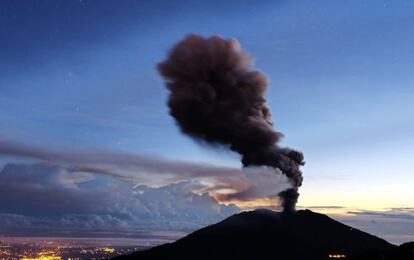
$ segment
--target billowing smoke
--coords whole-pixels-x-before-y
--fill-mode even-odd
[[[221,144],[238,153],[242,156],[242,162],[244,166],[269,166],[280,169],[289,179],[292,187],[279,194],[285,211],[289,212],[294,211],[296,202],[299,195],[298,188],[302,183],[302,175],[299,166],[304,164],[302,153],[290,149],[277,147],[277,143],[283,135],[273,129],[270,112],[264,96],[268,84],[266,76],[260,72],[252,69],[252,59],[241,48],[238,42],[233,39],[226,40],[219,36],[214,36],[207,38],[191,34],[174,46],[166,60],[158,65],[159,72],[165,78],[170,94],[168,102],[170,113],[177,121],[182,131],[197,140],[212,144]]]

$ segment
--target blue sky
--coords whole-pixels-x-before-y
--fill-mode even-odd
[[[187,34],[193,32],[207,36],[214,34],[236,38],[255,59],[255,66],[270,78],[270,87],[267,97],[277,129],[286,135],[283,144],[303,151],[307,163],[303,170],[305,179],[299,204],[303,206],[342,206],[348,208],[383,211],[414,206],[413,178],[414,134],[414,78],[412,72],[414,61],[414,1],[361,0],[341,1],[226,1],[84,1],[2,1],[0,11],[0,128],[1,138],[46,148],[73,149],[98,149],[159,156],[166,158],[239,167],[238,156],[225,151],[202,147],[180,134],[165,105],[167,94],[162,81],[155,69],[156,63],[162,61],[170,47]],[[3,155],[0,160],[3,166],[23,159]]]

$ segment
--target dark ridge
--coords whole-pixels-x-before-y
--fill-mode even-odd
[[[137,252],[130,255],[121,256],[116,259],[253,259],[312,260],[335,259],[331,255],[340,255],[347,256],[339,259],[387,259],[400,260],[413,258],[388,258],[398,247],[382,239],[340,223],[322,214],[315,213],[309,210],[301,210],[290,214],[286,214],[263,209],[240,213],[232,216],[216,224],[201,229],[171,244],[166,244],[144,251]]]

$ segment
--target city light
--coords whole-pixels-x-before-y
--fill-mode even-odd
[[[73,238],[75,239],[52,239],[48,238],[44,239],[30,241],[26,239],[12,238],[8,239],[4,238],[0,240],[0,260],[70,260],[93,259],[109,259],[119,255],[123,255],[142,250],[148,249],[152,245],[123,245],[109,246],[109,244],[101,242],[94,242]]]

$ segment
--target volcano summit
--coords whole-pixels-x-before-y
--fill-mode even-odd
[[[265,259],[297,260],[354,259],[363,260],[378,259],[397,260],[414,259],[413,245],[406,244],[400,247],[393,245],[382,239],[338,222],[322,214],[315,213],[309,210],[300,210],[290,214],[285,214],[264,209],[240,213],[232,216],[219,223],[201,229],[171,244],[166,244],[144,251],[121,257],[117,259],[212,259]]]

